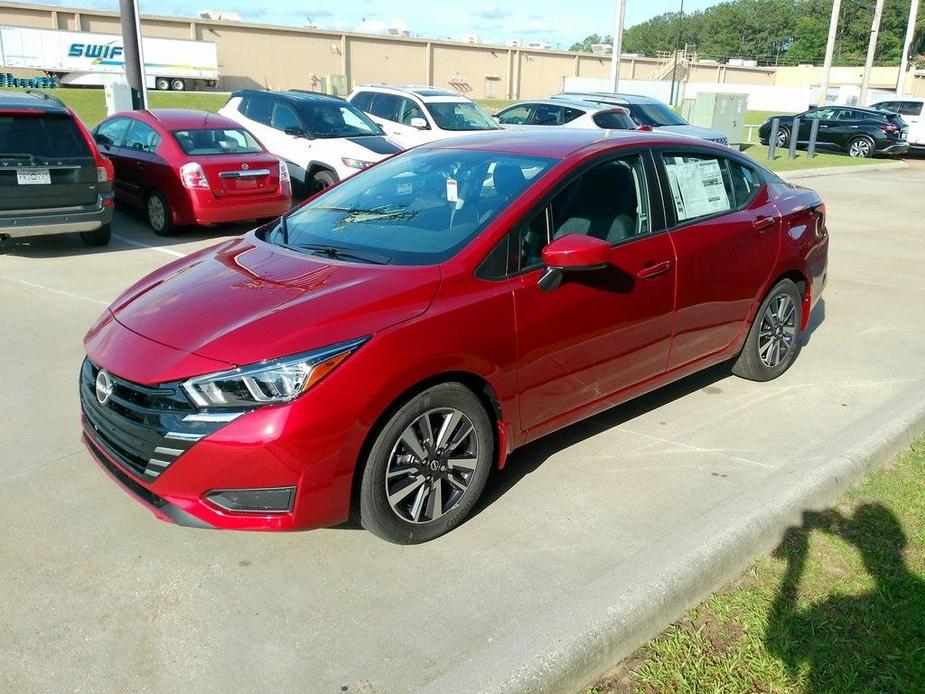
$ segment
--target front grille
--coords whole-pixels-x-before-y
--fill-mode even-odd
[[[80,372],[80,398],[84,425],[96,444],[135,477],[150,482],[156,479],[199,440],[223,425],[207,422],[185,422],[184,417],[197,411],[176,382],[152,387],[130,382],[110,374],[112,393],[103,405],[97,396],[96,383],[100,368],[85,358]]]

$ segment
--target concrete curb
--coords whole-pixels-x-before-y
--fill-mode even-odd
[[[824,510],[869,470],[884,463],[906,448],[925,426],[925,393],[907,391],[893,399],[874,416],[850,425],[831,439],[815,444],[800,461],[774,472],[755,489],[709,512],[637,555],[632,569],[615,570],[563,599],[551,610],[527,618],[422,689],[426,692],[554,693],[578,691],[722,586],[738,576],[759,556],[777,547],[787,526],[800,524],[804,510]],[[812,468],[803,464],[808,460],[824,461]]]
[[[900,161],[893,161],[876,164],[868,164],[845,166],[826,167],[814,169],[798,169],[790,171],[778,172],[778,175],[787,180],[795,180],[825,176],[848,174],[853,174],[877,171],[892,170],[898,170],[908,168],[907,163]]]

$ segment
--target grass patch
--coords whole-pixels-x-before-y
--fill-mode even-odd
[[[752,144],[744,144],[740,146],[741,150],[750,156],[758,163],[768,169],[778,172],[839,166],[860,166],[881,163],[887,160],[880,158],[856,158],[845,155],[817,151],[816,155],[811,159],[807,158],[805,151],[797,150],[795,159],[791,160],[787,158],[787,151],[779,148],[773,161],[767,159],[767,146]]]
[[[611,694],[633,692],[828,692],[861,693],[925,691],[925,484],[925,439],[921,437],[911,450],[880,470],[872,472],[834,508],[822,513],[805,513],[802,526],[790,528],[772,557],[762,558],[739,579],[696,608],[592,686],[586,694]]]

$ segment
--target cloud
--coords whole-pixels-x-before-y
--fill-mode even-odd
[[[333,16],[332,12],[322,8],[315,7],[311,7],[303,11],[304,14],[314,19],[320,19]]]
[[[383,20],[375,19],[368,19],[364,18],[360,23],[355,26],[354,31],[361,33],[386,34],[391,30],[399,32],[409,31],[409,27],[406,21],[402,17],[394,18],[387,22]]]
[[[492,4],[481,7],[482,8],[471,13],[473,17],[485,20],[497,20],[509,17],[511,14],[510,10],[504,9],[496,5]]]
[[[552,31],[552,29],[546,21],[542,20],[532,20],[527,22],[521,27],[517,29],[517,32],[523,34],[537,34],[548,33]]]

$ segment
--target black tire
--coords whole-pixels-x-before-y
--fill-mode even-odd
[[[788,127],[784,126],[780,126],[778,132],[776,147],[785,147],[789,146],[790,136],[790,131]]]
[[[95,230],[86,232],[80,232],[80,236],[85,245],[92,246],[103,246],[109,244],[111,237],[111,224],[106,224]]]
[[[875,151],[875,145],[872,139],[866,136],[860,136],[852,139],[848,144],[848,153],[850,157],[859,158],[867,158],[872,157]]]
[[[186,82],[182,79],[173,79],[170,83],[170,89],[173,91],[185,91],[186,87]]]
[[[473,392],[460,383],[445,383],[431,387],[412,398],[391,416],[378,433],[365,461],[359,492],[359,520],[363,527],[383,539],[399,544],[414,544],[429,541],[446,533],[461,523],[469,514],[483,491],[494,460],[494,439],[492,423],[481,401]],[[423,431],[418,424],[426,417],[431,426],[433,441],[422,435],[416,440],[425,455],[422,459],[410,453],[413,449],[404,443],[408,431]],[[437,426],[453,413],[461,415],[455,428],[446,435],[445,443],[458,442],[442,453],[437,448],[441,435]],[[390,498],[387,476],[391,468],[392,491]],[[413,522],[414,508],[419,508],[420,521]],[[471,472],[458,465],[464,459]],[[459,491],[459,482],[465,482],[465,490]],[[437,498],[442,515],[438,515]],[[450,476],[457,483],[451,485]],[[457,465],[452,464],[455,456]]]
[[[769,381],[782,375],[795,361],[801,349],[802,299],[799,289],[791,279],[783,279],[771,288],[758,310],[742,350],[732,368],[734,374],[745,379],[757,381]],[[780,306],[778,302],[784,299],[789,300],[792,310],[792,316],[787,308],[784,312],[785,321],[776,323],[771,319],[779,312],[774,310]],[[775,349],[786,350],[775,364],[773,356]],[[792,335],[788,335],[789,327],[792,322]],[[774,346],[775,342],[779,343],[779,347]]]
[[[310,189],[310,193],[314,194],[335,184],[338,180],[337,176],[332,172],[326,170],[322,170],[315,173],[311,180]]]
[[[145,210],[148,223],[154,233],[160,236],[170,236],[176,233],[177,229],[173,223],[171,210],[169,204],[162,194],[157,191],[153,191],[148,196],[146,201]],[[162,209],[162,214],[158,209],[159,205]]]
[[[162,91],[168,91],[170,88],[170,79],[158,77],[155,81],[155,89]]]

